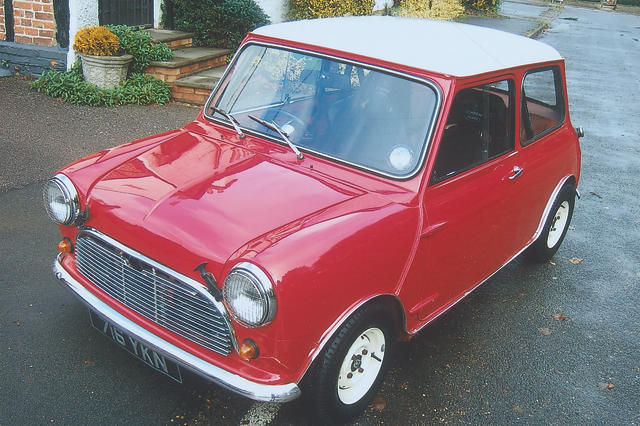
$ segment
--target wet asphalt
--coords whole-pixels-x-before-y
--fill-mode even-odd
[[[572,122],[585,128],[586,137],[582,139],[583,171],[572,227],[553,262],[540,265],[518,258],[410,342],[401,345],[397,358],[374,405],[355,421],[361,424],[640,424],[640,105],[636,99],[640,91],[640,17],[573,6],[554,11],[550,28],[540,39],[557,48],[566,59]],[[84,154],[183,125],[194,118],[199,110],[175,105],[164,106],[105,108],[74,107],[28,90],[28,82],[18,77],[0,78],[0,366],[0,424],[241,424],[254,403],[212,386],[188,373],[182,386],[150,370],[90,328],[86,309],[50,275],[58,234],[43,212],[40,191],[42,182],[59,167]],[[546,6],[506,2],[509,17],[494,25],[522,34],[536,25]],[[272,424],[307,424],[304,405],[296,401],[281,406]]]

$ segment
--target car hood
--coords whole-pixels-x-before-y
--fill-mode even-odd
[[[86,224],[97,229],[161,262],[177,268],[194,268],[195,262],[212,261],[219,270],[232,253],[245,243],[290,222],[362,194],[352,187],[323,179],[316,173],[297,165],[278,162],[267,156],[234,144],[208,138],[194,133],[186,132],[175,136],[117,165],[96,182],[88,195],[90,217]]]

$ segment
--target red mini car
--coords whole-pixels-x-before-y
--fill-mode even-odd
[[[259,401],[287,401],[307,393],[320,419],[342,421],[357,415],[375,394],[389,366],[397,340],[409,339],[523,251],[540,260],[551,258],[561,244],[570,223],[580,171],[579,132],[570,123],[563,60],[556,50],[538,41],[483,28],[454,23],[383,17],[355,17],[283,23],[260,28],[248,35],[197,119],[183,128],[100,152],[63,167],[44,187],[45,207],[62,232],[54,274],[89,307],[92,325],[149,366],[179,381],[184,367],[228,389]]]

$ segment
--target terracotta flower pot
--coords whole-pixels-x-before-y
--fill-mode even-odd
[[[128,54],[117,56],[101,56],[87,55],[79,53],[82,62],[83,74],[86,81],[101,88],[110,89],[114,88],[121,82],[125,80],[128,74],[129,64],[133,61],[133,56]]]

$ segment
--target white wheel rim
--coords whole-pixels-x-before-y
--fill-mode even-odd
[[[369,328],[358,336],[347,352],[340,368],[337,385],[338,398],[345,404],[351,404],[360,400],[369,390],[375,381],[382,367],[384,357],[385,345],[385,337],[383,332],[377,328]]]
[[[568,219],[569,215],[570,206],[568,201],[563,201],[558,208],[552,220],[551,226],[548,233],[547,244],[548,248],[553,248],[559,242],[567,224]]]

